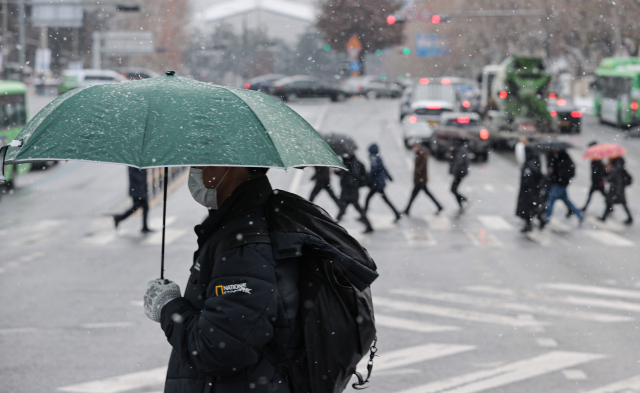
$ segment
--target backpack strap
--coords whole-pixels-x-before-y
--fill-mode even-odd
[[[272,242],[267,228],[248,227],[233,231],[224,237],[217,246],[214,255],[214,260],[216,264],[221,259],[223,254],[227,251],[231,249],[249,244],[271,244]]]

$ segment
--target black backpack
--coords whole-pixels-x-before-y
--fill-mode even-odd
[[[353,174],[357,181],[358,188],[364,187],[368,187],[370,183],[370,180],[365,167],[363,163],[354,157],[353,159],[354,161],[353,170],[354,168]]]
[[[623,185],[625,186],[629,186],[632,184],[633,180],[633,179],[629,172],[625,169],[623,169]]]
[[[231,236],[220,243],[215,252],[215,261],[219,259],[225,250],[246,244],[271,242],[276,258],[298,257],[300,261],[298,287],[300,295],[300,306],[299,315],[302,329],[303,343],[292,360],[282,361],[268,345],[261,351],[284,379],[292,393],[338,393],[344,390],[352,376],[356,375],[358,382],[352,385],[356,389],[367,382],[371,373],[375,351],[376,333],[370,285],[378,276],[375,264],[364,248],[341,227],[321,208],[294,194],[275,189],[264,207],[269,228],[266,234],[264,229],[248,228],[240,230],[242,237]],[[366,381],[356,370],[356,365],[367,353],[371,348]],[[295,236],[299,247],[279,248],[279,240],[288,236]]]

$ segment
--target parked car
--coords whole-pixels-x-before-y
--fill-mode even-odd
[[[407,114],[411,112],[411,99],[413,88],[410,86],[405,88],[403,93],[400,99],[400,121],[402,121]]]
[[[285,101],[291,101],[300,98],[310,98],[327,97],[334,101],[342,101],[349,95],[343,90],[337,86],[323,82],[315,78],[308,76],[294,76],[278,80],[270,89],[269,94],[282,98]]]
[[[442,114],[438,125],[433,131],[429,143],[430,148],[436,158],[443,159],[447,157],[447,153],[451,152],[459,139],[463,138],[468,141],[468,149],[475,159],[479,161],[487,161],[491,144],[489,130],[482,125],[480,116],[476,113],[458,112],[448,112]]]
[[[138,80],[151,78],[159,76],[159,74],[152,70],[145,68],[141,68],[128,67],[124,68],[119,68],[115,70],[128,80]]]
[[[581,131],[581,127],[582,113],[576,105],[569,99],[561,98],[558,94],[551,92],[547,101],[547,108],[550,114],[553,118],[557,119],[560,132],[562,133],[579,134]]]
[[[76,88],[97,85],[120,83],[127,80],[124,76],[115,71],[109,70],[94,70],[89,69],[85,70],[67,70],[62,73],[62,81],[58,87],[59,95]]]
[[[260,91],[264,92],[268,92],[275,82],[281,79],[286,78],[286,75],[276,74],[266,74],[255,77],[244,83],[242,87],[246,89]]]
[[[351,95],[362,95],[366,94],[365,86],[370,82],[379,79],[378,77],[370,75],[362,76],[350,77],[343,82],[341,87],[344,92]]]
[[[409,112],[403,117],[403,138],[406,146],[409,147],[409,139],[416,138],[424,142],[428,141],[431,137],[434,129],[439,124],[441,113],[450,112],[453,110],[450,102],[434,100],[432,101],[426,100],[424,101],[417,101],[412,103]]]
[[[386,97],[395,98],[400,98],[403,92],[403,88],[396,83],[378,80],[374,80],[366,83],[363,88],[364,93],[366,97],[371,99],[376,98]]]

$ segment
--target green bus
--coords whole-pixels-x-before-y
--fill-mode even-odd
[[[0,147],[10,143],[19,133],[26,123],[28,117],[27,112],[27,89],[24,83],[13,81],[0,81]],[[6,185],[10,188],[14,186],[16,182],[16,176],[22,175],[31,169],[31,164],[20,164],[18,165],[5,165],[4,170],[4,174],[7,180]]]
[[[603,59],[595,72],[596,77],[593,114],[603,123],[613,124],[621,128],[627,128],[640,123],[638,115],[638,107],[640,100],[640,57],[621,58],[617,57],[609,57]]]

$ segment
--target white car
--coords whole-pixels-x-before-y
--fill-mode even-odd
[[[81,87],[119,83],[127,81],[125,77],[119,73],[111,70],[98,70],[87,69],[83,70],[67,70],[62,73],[62,81],[59,86],[59,93],[63,94],[70,90]]]
[[[402,120],[403,128],[403,137],[405,146],[409,147],[408,141],[415,138],[425,142],[431,138],[435,127],[439,124],[440,114],[453,111],[453,105],[450,101],[430,100],[416,101],[411,103],[409,113],[405,114]]]

